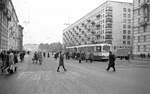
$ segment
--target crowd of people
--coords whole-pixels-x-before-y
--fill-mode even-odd
[[[92,63],[94,55],[92,54],[94,53],[90,53],[87,55],[84,53],[79,52],[81,53],[71,53],[67,52],[63,53],[61,51],[59,52],[58,52],[54,54],[54,58],[57,59],[59,56],[59,64],[57,70],[57,72],[59,72],[59,68],[62,66],[65,72],[66,70],[66,69],[64,65],[64,57],[66,57],[66,60],[69,60],[70,58],[75,60],[79,60],[79,62],[80,64],[82,60],[86,60],[87,63],[87,60],[90,60],[91,64]],[[115,62],[116,58],[114,54],[110,51],[109,54],[109,56],[108,61],[109,59],[108,64],[108,68],[107,66],[106,71],[109,71],[111,67],[112,68],[113,68],[114,73],[116,71],[115,66]]]
[[[93,53],[85,54],[85,52],[75,52],[71,53],[69,52],[65,52],[64,55],[66,59],[67,60],[72,59],[80,61],[78,62],[80,63],[85,60],[87,63],[88,61],[88,60],[92,63],[94,58],[92,57],[94,57]],[[58,52],[54,54],[54,58],[57,59],[59,56],[59,52]]]
[[[5,73],[3,72],[8,73],[14,73],[12,72],[16,71],[17,66],[16,68],[15,63],[16,65],[19,61],[22,62],[23,62],[25,54],[25,52],[23,51],[17,51],[11,50],[5,51],[5,50],[1,52],[0,53],[0,62],[1,60],[0,64],[0,68],[2,73]]]
[[[46,58],[46,55],[48,59],[50,56],[50,54],[48,53],[43,52],[39,51],[35,51],[32,59],[34,65],[35,64],[40,64],[41,65],[43,61],[43,58]]]

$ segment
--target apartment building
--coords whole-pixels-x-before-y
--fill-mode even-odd
[[[8,25],[8,22],[10,19],[7,9],[7,6],[8,0],[0,0],[0,50],[6,50],[8,46],[8,27],[7,29]]]
[[[18,43],[17,42],[18,38],[18,34],[19,30],[18,25],[19,21],[15,10],[13,5],[12,2],[9,2],[8,4],[8,8],[7,8],[9,11],[11,15],[10,16],[11,19],[8,23],[8,49],[12,49],[17,50]]]
[[[15,9],[11,0],[0,0],[0,50],[7,50],[11,49],[16,50],[18,50],[22,47],[18,47],[21,46],[18,42],[22,41],[23,38],[19,38],[24,36],[19,33],[23,31],[20,31],[20,27],[18,25],[20,24],[18,24],[19,22]],[[24,45],[21,42],[22,46]]]
[[[134,24],[133,25],[134,36],[133,37],[133,54],[138,55],[142,54],[146,54],[150,53],[150,0],[134,0],[133,5],[133,14],[134,12],[133,20]]]
[[[63,31],[63,42],[65,46],[73,46],[85,44],[89,44],[106,43],[112,44],[112,45],[115,51],[118,48],[131,48],[132,40],[131,42],[132,32],[132,17],[133,11],[132,13],[133,6],[132,8],[132,3],[124,2],[110,1],[106,1],[98,7],[80,19],[65,29]]]

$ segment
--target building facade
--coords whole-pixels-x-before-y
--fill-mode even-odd
[[[11,1],[8,3],[8,9],[11,15],[10,16],[11,19],[8,23],[8,49],[9,49],[17,50],[18,44],[17,46],[18,43],[17,42],[18,38],[17,40],[18,36],[18,31],[19,33],[18,28],[18,23],[19,21],[16,13],[13,5]]]
[[[131,42],[132,32],[132,13],[133,15],[132,8],[133,10],[132,3],[122,2],[110,1],[106,1],[98,7],[80,19],[65,29],[64,28],[63,35],[63,44],[68,47],[69,46],[73,46],[85,44],[107,43],[112,44],[114,50],[118,48],[131,48],[132,40]]]
[[[18,31],[17,42],[17,44],[18,42],[17,47],[18,45],[17,50],[22,51],[23,49],[23,30],[24,28],[20,25],[18,25],[18,29],[19,33]]]
[[[7,0],[0,0],[0,50],[6,50],[8,46],[8,23],[10,20],[9,14],[8,13],[8,9],[7,11],[8,7],[9,6],[7,6],[9,1]]]
[[[16,50],[20,49],[19,46],[18,39],[20,39],[19,37],[19,33],[23,31],[20,31],[20,27],[18,25],[19,22],[15,9],[11,0],[0,0],[0,49],[3,50],[10,50],[8,49]]]
[[[134,32],[133,36],[134,34],[133,39],[133,54],[138,55],[142,54],[146,54],[150,53],[150,0],[134,0],[133,5],[134,13],[133,22],[134,20],[133,28]]]

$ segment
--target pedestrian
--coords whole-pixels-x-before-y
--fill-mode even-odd
[[[43,53],[44,59],[46,57],[46,53],[44,51]]]
[[[112,66],[114,73],[116,71],[115,68],[115,56],[116,55],[112,54],[111,50],[109,53],[109,62],[108,66],[106,70],[109,71],[109,70]]]
[[[64,65],[64,54],[62,54],[61,50],[60,52],[59,55],[60,53],[59,58],[59,65],[57,69],[57,72],[61,72],[59,70],[60,66],[62,66],[65,72],[66,71],[67,71]]]
[[[42,53],[43,52],[39,52],[38,54],[39,62],[40,66],[41,65],[43,60]]]
[[[18,63],[18,59],[17,52],[14,52],[14,64]]]
[[[49,59],[50,55],[48,51],[47,57],[48,57]]]
[[[92,52],[89,54],[89,59],[91,64],[93,61],[94,56]]]
[[[79,63],[81,63],[82,59],[82,53],[81,52],[79,53],[78,54]]]

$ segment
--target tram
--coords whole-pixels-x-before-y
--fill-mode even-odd
[[[103,43],[99,44],[93,44],[81,45],[77,46],[67,47],[66,48],[67,51],[73,53],[82,52],[80,53],[85,53],[86,56],[90,54],[91,52],[93,55],[93,60],[97,61],[104,60],[108,60],[109,52],[110,50],[111,52],[112,48],[111,44]]]

